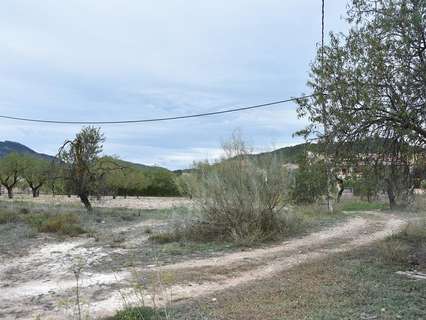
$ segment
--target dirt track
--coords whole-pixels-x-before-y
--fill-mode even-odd
[[[175,301],[207,295],[251,281],[264,278],[293,267],[298,264],[319,259],[328,255],[347,251],[383,238],[402,227],[404,221],[395,216],[378,214],[362,217],[357,217],[333,227],[271,247],[225,254],[219,257],[202,259],[192,259],[159,267],[152,265],[137,270],[138,280],[146,275],[165,275],[174,279],[168,286],[155,285],[155,296],[149,286],[142,294],[146,304],[162,304],[169,303],[170,298]],[[0,318],[13,319],[34,319],[38,314],[43,319],[67,319],[72,314],[75,288],[75,281],[72,270],[81,258],[87,266],[93,265],[100,259],[123,248],[107,248],[86,245],[94,239],[81,239],[64,242],[53,242],[31,250],[27,255],[7,261],[1,261],[0,272]],[[83,271],[81,278],[82,295],[87,305],[83,307],[93,318],[111,315],[123,305],[123,295],[131,302],[134,297],[134,291],[131,284],[135,279],[135,270],[124,269],[120,271],[108,273],[99,273],[91,271]],[[156,222],[148,221],[132,228],[140,228]]]

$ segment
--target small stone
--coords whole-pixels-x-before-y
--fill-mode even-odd
[[[216,302],[218,300],[216,298],[212,298],[211,300],[212,302]]]

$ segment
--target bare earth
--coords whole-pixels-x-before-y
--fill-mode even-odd
[[[101,200],[91,199],[93,207],[106,208],[116,208],[139,209],[141,208],[146,209],[165,209],[190,205],[191,201],[187,199],[179,197],[142,197],[138,198],[134,197],[128,197],[125,199],[121,197],[117,197],[116,199],[112,199],[112,197],[102,197]],[[14,197],[13,201],[21,201],[38,204],[45,204],[50,206],[61,205],[73,205],[81,207],[81,203],[78,197],[74,196],[69,197],[61,195],[54,196],[48,195],[41,195],[37,198],[33,198],[26,195],[19,195],[19,194]]]
[[[218,257],[199,259],[188,258],[182,262],[165,264],[149,265],[135,269],[129,268],[108,272],[98,272],[90,266],[95,266],[111,254],[126,254],[126,247],[114,248],[97,245],[93,239],[77,238],[63,242],[53,241],[32,248],[23,256],[6,260],[0,256],[0,318],[11,319],[33,319],[38,316],[42,319],[70,319],[74,311],[76,281],[72,270],[80,263],[84,264],[80,282],[83,310],[93,318],[98,318],[112,315],[123,306],[124,299],[129,303],[143,299],[146,305],[162,305],[208,295],[213,295],[225,289],[268,277],[291,268],[299,264],[350,250],[379,240],[399,230],[406,222],[396,215],[376,213],[354,218],[336,226],[273,246],[264,248],[223,254]],[[129,232],[140,236],[129,239],[134,243],[142,243],[147,240],[147,235],[142,232],[142,228],[157,225],[159,221],[145,221],[114,232]],[[150,278],[163,278],[160,282],[146,280],[145,289],[135,291],[134,282]]]

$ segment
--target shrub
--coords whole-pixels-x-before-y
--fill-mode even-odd
[[[275,158],[264,158],[260,160],[250,156],[243,142],[235,137],[232,141],[224,145],[224,150],[228,157],[220,163],[213,165],[204,165],[197,167],[198,185],[193,195],[200,210],[200,221],[192,227],[205,230],[215,238],[221,238],[230,239],[237,242],[252,242],[271,238],[282,230],[280,216],[284,214],[283,208],[288,188],[288,171],[281,166]]]
[[[147,307],[135,307],[131,308],[129,307],[117,312],[117,314],[108,320],[156,320],[165,319],[162,312],[159,312],[154,309]]]
[[[179,241],[183,238],[182,237],[172,231],[168,232],[163,232],[151,235],[149,238],[149,240],[154,241],[158,243],[162,244]]]
[[[381,254],[380,257],[382,261],[386,263],[399,264],[403,264],[407,263],[408,255],[409,257],[410,248],[407,244],[400,240],[396,239],[390,239],[390,240],[380,243],[379,248]]]
[[[20,217],[16,213],[8,211],[3,211],[1,212],[0,213],[0,224],[15,223],[19,221],[20,219]]]
[[[419,265],[424,268],[426,267],[426,221],[417,221],[415,222],[411,222],[399,233],[391,236],[381,243],[380,248],[380,258],[385,262],[391,264],[407,264],[411,266]]]
[[[59,214],[55,215],[43,214],[36,214],[28,215],[26,218],[27,223],[29,224],[39,232],[56,233],[64,235],[75,236],[87,232],[81,227],[79,215],[68,213],[66,214]]]

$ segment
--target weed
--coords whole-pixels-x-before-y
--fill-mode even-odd
[[[422,220],[421,221],[411,222],[399,233],[391,236],[381,243],[379,247],[379,258],[384,262],[391,265],[395,264],[402,265],[409,268],[417,268],[426,269],[426,221]]]
[[[173,232],[162,232],[160,233],[154,234],[149,237],[149,240],[156,242],[160,244],[164,244],[174,242],[180,241],[182,239],[181,236],[180,236]]]
[[[50,215],[45,213],[43,214],[31,214],[26,216],[25,219],[27,223],[39,232],[56,233],[63,235],[74,236],[78,236],[78,235],[86,232],[81,226],[79,216],[75,214],[69,213],[64,214]]]
[[[8,211],[1,211],[0,214],[0,224],[16,223],[16,222],[20,221],[20,216],[15,213]]]
[[[148,307],[134,307],[130,308],[124,308],[126,309],[120,311],[113,317],[108,320],[157,320],[164,319],[164,315],[160,312],[157,311],[152,308]]]

